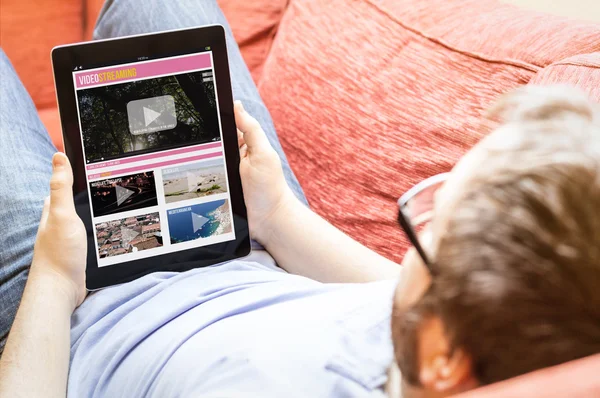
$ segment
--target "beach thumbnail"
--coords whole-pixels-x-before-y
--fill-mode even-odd
[[[228,200],[218,200],[216,201],[168,210],[167,213],[171,243],[174,244],[223,234],[232,232],[232,222]]]
[[[94,216],[96,217],[153,206],[157,206],[157,196],[155,184],[154,173],[151,171],[91,182],[90,185],[91,199]]]
[[[110,257],[159,247],[163,245],[159,213],[155,213],[145,214],[107,222],[96,224],[96,228],[99,256],[101,258]]]
[[[227,185],[223,157],[217,159],[189,164],[163,170],[162,175],[166,203],[171,203],[188,199],[192,199],[227,192]]]

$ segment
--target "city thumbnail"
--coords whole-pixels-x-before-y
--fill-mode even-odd
[[[159,247],[163,245],[161,227],[159,213],[155,213],[145,214],[96,224],[96,234],[98,246],[99,258],[111,257],[127,253],[131,253]]]

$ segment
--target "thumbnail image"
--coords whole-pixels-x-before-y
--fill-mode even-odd
[[[223,158],[212,160],[180,166],[163,170],[162,175],[166,203],[171,203],[183,200],[197,198],[227,192],[227,187],[225,173],[225,167]]]
[[[220,136],[214,83],[211,71],[200,71],[77,90],[78,102],[86,161],[91,163],[184,146],[220,140]]]
[[[232,232],[232,222],[228,200],[218,200],[216,201],[173,209],[167,211],[171,243],[174,244],[207,237],[220,235],[226,233]]]
[[[95,217],[148,207],[157,205],[157,196],[153,171],[147,172],[96,181],[90,183],[90,187],[92,206]]]
[[[157,212],[96,224],[96,230],[99,254],[100,258],[110,257],[159,247],[163,245],[159,214]]]

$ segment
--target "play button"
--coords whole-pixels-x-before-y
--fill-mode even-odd
[[[125,246],[139,235],[139,232],[138,232],[133,229],[128,228],[124,227],[121,227],[121,240]]]
[[[135,191],[125,188],[122,187],[117,185],[116,188],[117,202],[117,206],[119,206],[131,196]]]
[[[143,107],[144,117],[145,121],[145,125],[146,127],[154,121],[162,114],[146,107]]]
[[[193,227],[193,233],[195,233],[205,225],[209,220],[209,219],[201,215],[191,212]]]
[[[127,105],[127,110],[130,134],[136,135],[147,134],[160,131],[174,129],[177,125],[177,118],[174,98],[170,94],[154,97],[131,101]]]
[[[201,178],[201,177],[196,174],[191,172],[187,172],[186,174],[188,187],[188,192],[195,192],[198,188]]]

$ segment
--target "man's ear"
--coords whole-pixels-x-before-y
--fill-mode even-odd
[[[450,343],[445,333],[443,322],[439,317],[433,316],[424,321],[420,328],[418,340],[419,348],[419,376],[421,384],[428,390],[440,393],[455,393],[474,388],[477,384],[472,371],[472,361],[470,355],[461,348],[451,349]]]

